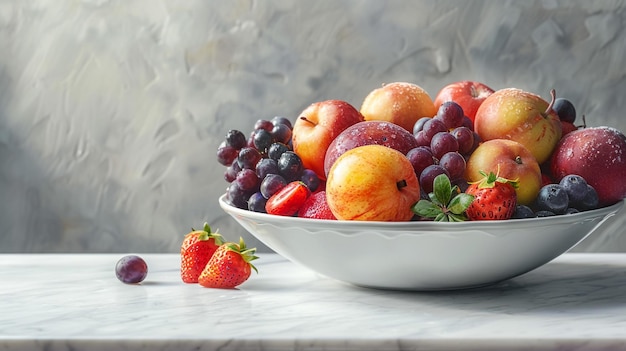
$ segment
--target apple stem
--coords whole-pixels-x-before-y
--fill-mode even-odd
[[[478,93],[475,87],[473,86],[474,85],[470,86],[470,92],[472,97],[474,98],[478,97]]]
[[[519,155],[515,157],[515,163],[518,164],[522,164],[523,162],[521,156],[520,157]]]
[[[555,101],[556,99],[556,94],[555,89],[552,89],[550,90],[551,100],[545,112],[546,115],[548,115],[552,109]]]
[[[315,123],[309,120],[304,116],[302,116],[298,118],[300,118],[300,119],[305,121],[313,125],[317,125]]]
[[[396,183],[398,190],[400,190],[408,185],[406,180],[402,179],[404,180],[401,180]]]

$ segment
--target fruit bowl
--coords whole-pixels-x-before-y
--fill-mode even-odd
[[[220,206],[251,234],[277,253],[293,262],[304,266],[327,277],[362,287],[402,290],[445,290],[471,288],[493,284],[523,274],[541,266],[567,251],[596,230],[623,207],[624,200],[608,207],[574,214],[539,218],[499,221],[449,222],[376,222],[323,220],[271,215],[240,209],[226,203],[223,194],[219,199]]]

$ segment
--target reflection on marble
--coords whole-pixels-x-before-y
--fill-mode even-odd
[[[480,289],[427,293],[378,290],[355,287],[329,279],[289,262],[275,254],[262,254],[258,262],[259,273],[235,290],[206,289],[196,285],[186,285],[179,280],[177,255],[143,255],[150,267],[147,279],[141,285],[124,285],[116,280],[113,267],[120,255],[0,255],[0,350],[69,350],[86,348],[100,350],[207,350],[211,349],[230,350],[415,350],[545,350],[557,348],[571,350],[612,350],[626,347],[626,254],[571,253],[563,255],[547,265],[514,279]]]

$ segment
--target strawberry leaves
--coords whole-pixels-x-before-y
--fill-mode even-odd
[[[465,212],[475,198],[471,195],[461,192],[457,185],[452,186],[449,179],[445,174],[441,174],[434,179],[433,186],[433,192],[428,194],[429,200],[421,199],[412,207],[412,211],[416,214],[422,217],[434,219],[434,221],[445,222],[459,222],[467,220]]]

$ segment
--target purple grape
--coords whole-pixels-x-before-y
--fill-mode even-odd
[[[431,117],[420,117],[415,123],[413,129],[413,133],[415,136],[418,132],[422,130],[424,125],[427,121],[431,119]]]
[[[472,131],[474,131],[474,127],[473,122],[468,116],[464,116],[461,126],[469,129]]]
[[[224,173],[224,178],[227,182],[231,183],[232,182],[236,179],[237,175],[241,170],[241,167],[240,167],[238,162],[234,162],[229,166],[226,169]]]
[[[289,129],[293,129],[293,126],[290,120],[285,117],[280,116],[276,116],[271,119],[272,124],[275,126],[282,124],[286,125]]]
[[[431,165],[424,169],[419,177],[419,182],[421,187],[426,194],[433,192],[433,184],[434,180],[437,176],[441,174],[445,174],[449,178],[450,176],[446,169],[439,165]]]
[[[115,272],[118,279],[122,282],[128,284],[136,284],[142,282],[146,278],[148,271],[148,267],[145,261],[140,257],[136,255],[128,255],[119,259],[115,267]]]
[[[248,201],[248,209],[251,211],[257,212],[266,213],[265,204],[266,206],[267,200],[260,192],[255,192],[255,193],[251,195]]]
[[[424,137],[429,143],[434,136],[434,135],[440,132],[448,132],[448,130],[444,122],[439,119],[431,118],[430,120],[426,121],[424,125],[422,130],[424,133]]]
[[[566,99],[562,98],[558,98],[554,100],[552,108],[557,114],[560,120],[565,122],[574,123],[576,119],[576,110],[572,102]]]
[[[285,143],[289,142],[292,136],[292,131],[287,125],[283,124],[278,124],[276,125],[275,125],[271,132],[272,137],[274,141]]]
[[[226,202],[233,206],[243,209],[248,209],[247,200],[251,194],[247,193],[240,188],[237,183],[233,182],[228,186],[226,194]]]
[[[462,107],[457,103],[453,101],[448,101],[441,104],[435,117],[436,119],[440,119],[445,125],[447,129],[452,129],[461,126],[463,121],[464,113]]]
[[[238,187],[245,192],[256,192],[259,188],[260,180],[255,171],[251,169],[242,169],[237,175],[237,176],[233,183],[237,184]]]
[[[269,174],[278,174],[279,172],[277,161],[273,159],[269,158],[263,158],[257,163],[256,168],[256,173],[259,179],[263,179]]]
[[[271,132],[264,129],[257,129],[254,133],[254,137],[253,139],[254,145],[257,150],[262,153],[266,153],[269,147],[273,142],[273,140]]]
[[[219,146],[216,153],[218,162],[225,166],[229,166],[236,160],[238,156],[239,150],[230,145],[229,146],[226,142],[222,142]]]
[[[432,137],[430,147],[432,151],[434,156],[439,159],[445,154],[449,152],[457,152],[459,148],[458,142],[456,138],[451,134],[447,132],[439,132]]]
[[[260,130],[262,129],[267,131],[268,132],[272,132],[270,131],[274,128],[274,124],[271,121],[263,119],[260,119],[256,121],[254,125],[254,130]]]
[[[466,155],[470,154],[474,147],[474,132],[464,126],[460,126],[462,127],[458,127],[451,131],[451,134],[457,139],[458,145],[458,150],[462,155]]]
[[[238,130],[229,130],[227,133],[225,140],[226,144],[227,144],[238,150],[246,146],[247,142],[246,136],[240,131]]]
[[[281,175],[275,174],[268,174],[261,182],[260,187],[260,191],[263,196],[268,199],[277,192],[281,189],[287,185],[287,181]]]
[[[431,165],[436,164],[436,160],[433,155],[429,147],[423,146],[419,146],[408,151],[406,156],[409,160],[413,166],[416,176],[419,176],[425,168]]]
[[[309,189],[312,192],[316,191],[319,186],[321,182],[318,176],[313,170],[309,169],[304,169],[302,175],[301,180]]]
[[[445,168],[448,171],[450,180],[455,180],[463,178],[466,168],[466,163],[465,159],[462,155],[457,152],[449,152],[444,154],[439,161],[439,165]]]
[[[417,146],[421,146],[430,147],[430,140],[426,138],[426,135],[424,131],[422,130],[415,134],[415,138],[417,143]]]
[[[278,142],[274,142],[276,143],[271,144],[268,150],[268,157],[274,160],[278,161],[283,153],[291,150],[289,146],[284,143]]]
[[[238,160],[239,166],[243,169],[247,168],[255,170],[256,165],[262,157],[261,153],[256,148],[252,147],[244,147],[239,151]]]
[[[280,174],[289,182],[296,180],[298,180],[302,177],[302,173],[304,169],[302,161],[296,153],[292,151],[285,151],[280,157],[278,161],[278,165]]]

